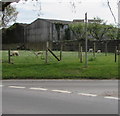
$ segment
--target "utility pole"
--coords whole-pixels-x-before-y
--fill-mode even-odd
[[[88,63],[88,58],[87,51],[88,47],[86,46],[88,46],[88,42],[87,31],[87,13],[85,13],[85,66],[87,69]]]

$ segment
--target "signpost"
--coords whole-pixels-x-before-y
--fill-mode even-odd
[[[88,42],[87,35],[87,13],[85,13],[85,65],[86,69],[88,65],[88,59],[87,52],[88,46],[87,48],[88,44],[87,46]]]

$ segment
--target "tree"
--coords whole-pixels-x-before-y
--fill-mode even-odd
[[[70,24],[69,26],[77,40],[83,40],[85,37],[85,31],[84,27],[85,29],[85,24],[83,23],[72,23],[74,24]]]
[[[88,32],[90,36],[93,40],[101,40],[99,41],[104,40],[117,39],[117,27],[116,27],[112,25],[107,25],[106,22],[105,23],[102,19],[98,18],[94,18],[95,20],[99,20],[99,22],[89,23],[88,24]]]
[[[101,40],[99,41],[103,40],[106,40],[117,39],[117,28],[112,25],[106,25],[105,23],[101,24],[95,23],[89,23],[88,26],[88,32],[92,38],[92,39],[97,40]]]
[[[108,39],[113,40],[114,39],[118,39],[118,28],[113,26],[114,25],[107,25],[109,29],[106,35]]]
[[[12,3],[13,2],[19,2],[21,0],[3,0],[1,1],[0,2],[0,11],[4,11],[6,7]]]
[[[107,26],[106,28],[106,23],[103,23],[103,24],[99,22],[95,22],[93,23],[89,23],[88,26],[88,32],[91,38],[95,40],[102,40],[104,36],[108,30]]]
[[[94,18],[94,21],[89,23],[88,24],[87,28],[88,34],[88,39],[91,40],[103,41],[104,41],[105,45],[105,52],[107,56],[107,47],[108,41],[106,40],[117,39],[118,35],[117,36],[117,31],[118,29],[112,25],[107,25],[106,22],[105,22],[102,20],[98,18]],[[83,23],[74,23],[76,24],[72,24],[71,23],[70,28],[76,37],[78,41],[85,39],[85,24]],[[95,50],[96,48],[95,41],[94,41],[93,48],[93,55],[95,59]]]
[[[11,23],[16,21],[17,16],[18,12],[17,13],[16,8],[10,5],[9,5],[6,7],[5,8],[2,12],[2,21],[0,25],[2,27],[6,27]]]
[[[112,25],[106,25],[106,23],[101,23],[103,22],[99,23],[89,23],[88,25],[88,29],[89,33],[91,36],[93,40],[104,41],[105,47],[105,54],[107,57],[107,51],[108,53],[107,46],[107,45],[109,41],[107,40],[116,39],[117,39],[117,28]]]

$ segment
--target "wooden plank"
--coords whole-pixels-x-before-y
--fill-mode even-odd
[[[61,60],[52,52],[52,49],[51,51],[48,47],[48,51],[59,61]]]

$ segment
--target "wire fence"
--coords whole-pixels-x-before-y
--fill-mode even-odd
[[[48,63],[54,63],[62,61],[64,61],[64,59],[68,59],[66,60],[72,59],[82,63],[83,61],[84,63],[85,49],[85,42],[83,41],[64,41],[60,42],[49,42],[33,43],[25,44],[24,46],[19,44],[14,44],[3,46],[2,55],[2,57],[1,62],[6,63],[26,63],[24,64],[31,63],[39,64]],[[87,52],[88,56],[88,60],[93,59],[101,55],[105,55],[106,56],[112,54],[114,57],[114,61],[116,62],[118,61],[118,57],[120,50],[120,41],[118,40],[116,41],[88,41],[88,48]],[[5,48],[6,46],[6,50]],[[72,60],[71,61],[72,63]]]

